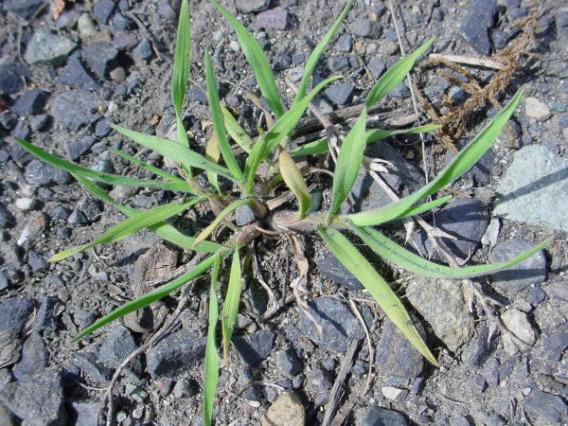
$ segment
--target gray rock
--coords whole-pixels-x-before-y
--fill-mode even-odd
[[[45,103],[46,97],[45,93],[38,89],[33,89],[26,92],[19,97],[10,108],[12,111],[21,116],[27,116],[31,115],[36,114],[42,109]]]
[[[348,34],[344,34],[339,37],[336,44],[336,47],[338,51],[347,53],[351,51],[352,47],[352,37]]]
[[[367,66],[370,71],[375,78],[379,78],[383,73],[386,69],[386,65],[384,62],[381,57],[377,56],[370,61]]]
[[[533,424],[560,424],[566,421],[568,413],[568,410],[565,402],[560,397],[546,393],[537,389],[533,389],[531,393],[523,403],[523,407],[526,411],[529,419]]]
[[[185,370],[201,360],[205,351],[206,338],[197,338],[184,329],[179,331],[168,335],[164,338],[156,345],[147,351],[147,372],[154,378],[161,376],[173,376],[180,371]]]
[[[43,371],[47,367],[48,355],[45,345],[41,336],[36,332],[32,332],[25,341],[23,345],[22,356],[21,360],[16,364],[12,371],[13,375],[19,380],[33,376]]]
[[[505,351],[510,355],[515,355],[518,351],[522,352],[526,352],[533,346],[536,341],[536,332],[532,327],[525,313],[515,309],[510,309],[501,315],[501,321],[504,327],[509,333],[503,333],[503,342]]]
[[[78,159],[83,155],[89,152],[91,147],[93,146],[96,141],[95,136],[88,135],[79,140],[73,140],[66,143],[66,147],[67,153],[68,158],[73,161]]]
[[[102,81],[108,76],[108,72],[117,65],[118,50],[110,43],[101,41],[99,42],[93,42],[82,48],[82,55],[83,59],[91,71],[95,73]]]
[[[306,373],[306,383],[305,390],[311,392],[321,392],[326,390],[330,390],[333,385],[333,382],[331,378],[329,373],[320,369],[316,369]]]
[[[76,205],[74,211],[82,214],[87,221],[87,223],[92,222],[98,219],[104,208],[102,203],[97,199],[93,199],[89,197],[83,196]]]
[[[235,216],[235,223],[239,226],[243,226],[256,220],[254,213],[249,207],[245,205],[240,207],[236,209]]]
[[[0,291],[7,289],[10,286],[10,282],[7,275],[4,271],[0,270]]]
[[[323,254],[323,258],[317,262],[318,271],[321,275],[334,281],[350,290],[355,291],[363,289],[362,285],[336,258],[332,253],[326,250]]]
[[[137,349],[136,343],[129,330],[120,324],[117,324],[105,338],[98,352],[99,360],[107,367],[113,369],[117,368],[124,359],[131,353]],[[136,361],[129,366],[135,370],[140,370],[140,362],[137,358]]]
[[[564,352],[568,347],[568,332],[562,332],[543,337],[541,340],[543,349],[551,355],[551,357],[559,361]]]
[[[98,120],[101,116],[99,109],[104,103],[96,97],[89,93],[81,90],[71,90],[60,94],[56,96],[52,106],[52,111],[56,122],[71,131],[76,132],[81,128]]]
[[[282,71],[288,69],[292,63],[292,58],[288,53],[284,52],[278,52],[276,56],[272,65],[272,68],[276,71]]]
[[[90,349],[84,351],[75,353],[74,358],[74,364],[90,381],[98,385],[106,386],[111,376],[111,370],[104,366],[99,360],[97,354]],[[91,348],[97,351],[96,347]]]
[[[373,35],[373,23],[368,19],[357,19],[349,25],[351,32],[355,35],[359,37],[369,37]]]
[[[540,251],[528,259],[508,269],[491,275],[490,278],[495,288],[508,296],[513,297],[519,292],[532,284],[536,284],[544,282],[546,278],[546,260],[543,252]],[[526,240],[518,239],[511,239],[497,245],[490,254],[489,259],[492,262],[502,262],[507,261],[527,250],[531,249],[534,245]]]
[[[76,43],[64,36],[53,34],[48,28],[44,27],[35,32],[27,47],[24,58],[29,65],[44,63],[57,66],[61,65],[76,46]]]
[[[525,114],[529,117],[533,118],[539,121],[545,121],[551,117],[551,112],[547,104],[538,99],[534,97],[528,97],[524,99],[525,109]]]
[[[279,7],[259,13],[256,17],[255,24],[255,28],[261,28],[278,30],[282,30],[286,29],[288,22],[288,12],[286,9]]]
[[[46,269],[50,266],[45,258],[45,257],[39,254],[35,250],[30,250],[27,254],[27,263],[30,267],[33,273],[37,273]]]
[[[247,13],[260,12],[266,10],[271,0],[236,0],[236,9],[243,13]]]
[[[116,13],[113,18],[111,29],[116,32],[121,31],[130,31],[136,28],[136,24],[132,20],[120,13]]]
[[[47,296],[43,298],[39,308],[36,313],[33,326],[34,331],[41,332],[52,332],[56,331],[57,327],[57,317],[56,311],[59,305],[60,301],[55,297]]]
[[[18,92],[24,88],[25,79],[29,79],[31,76],[29,69],[24,65],[16,61],[7,61],[0,64],[0,94],[6,94],[10,95]]]
[[[350,65],[349,58],[345,57],[339,57],[335,56],[328,59],[328,65],[329,69],[333,72],[344,71],[349,69]]]
[[[403,415],[395,411],[382,408],[378,408],[372,407],[372,408],[357,410],[356,416],[358,419],[357,424],[360,426],[407,426],[408,424]]]
[[[153,52],[151,42],[147,39],[145,38],[140,41],[140,43],[134,48],[133,52],[134,54],[143,60],[149,60],[153,57]]]
[[[298,357],[293,349],[288,349],[280,352],[278,356],[278,360],[280,368],[285,374],[295,375],[302,371],[302,364]]]
[[[247,336],[234,336],[232,339],[233,344],[243,360],[250,366],[254,368],[258,367],[262,361],[266,359],[271,354],[276,335],[272,332],[268,330],[260,330]]]
[[[4,0],[3,5],[7,10],[17,15],[25,20],[30,20],[37,12],[46,2],[45,0]]]
[[[81,89],[90,90],[97,90],[101,87],[97,80],[90,73],[86,68],[78,55],[73,54],[69,59],[59,78],[59,83],[65,85]]]
[[[84,13],[79,16],[77,23],[77,27],[80,37],[84,39],[94,36],[97,32],[95,24],[91,17],[88,13]]]
[[[460,35],[472,46],[475,51],[481,55],[488,55],[491,50],[491,45],[489,37],[489,31],[494,25],[494,19],[497,2],[497,0],[481,0],[469,2],[467,14],[461,24],[460,29]]]
[[[14,417],[11,412],[4,404],[0,403],[0,424],[4,426],[15,426],[16,424]]]
[[[489,385],[494,387],[498,385],[500,380],[499,373],[500,365],[500,361],[496,358],[491,358],[486,364],[480,372],[480,375],[485,379],[485,383]]]
[[[319,334],[314,324],[306,316],[300,309],[300,320],[298,326],[301,332],[317,344],[339,353],[344,353],[347,349],[351,339],[361,339],[364,335],[363,330],[359,322],[347,307],[338,300],[330,297],[319,297],[308,302],[309,311],[316,321],[322,328],[322,335]]]
[[[5,207],[5,205],[0,202],[0,229],[8,228],[13,227],[16,223],[16,219],[14,215]]]
[[[67,172],[59,170],[54,167],[39,160],[35,159],[30,161],[26,167],[24,175],[28,184],[36,186],[43,186],[53,182],[61,184],[69,183],[70,179],[70,176]]]
[[[60,370],[45,370],[37,375],[13,382],[8,384],[5,389],[0,395],[0,399],[10,410],[27,424],[31,425],[62,426],[66,425],[67,415],[64,404],[62,381],[62,376]]]
[[[49,126],[51,119],[49,115],[47,114],[40,114],[33,116],[30,120],[30,125],[32,130],[36,132],[42,132],[46,130]]]
[[[28,299],[18,298],[10,298],[3,301],[0,305],[0,368],[13,364],[19,359],[19,352],[21,344],[20,337],[21,331],[26,323],[33,308],[33,301]]]
[[[93,11],[96,20],[101,24],[106,24],[113,13],[115,6],[115,2],[111,0],[98,0],[94,5]]]
[[[391,321],[385,320],[382,325],[380,332],[380,339],[376,348],[376,361],[380,378],[387,383],[393,381],[400,379],[415,379],[421,374],[424,364],[424,358],[414,347],[398,330]],[[421,324],[417,324],[417,328],[422,337],[425,337],[424,329]]]
[[[98,415],[99,407],[97,403],[89,402],[72,402],[70,405],[71,408],[69,414],[69,418],[70,424],[84,426],[98,426]]]
[[[110,119],[106,118],[97,122],[95,128],[94,135],[98,138],[102,138],[108,136],[112,130],[111,126],[112,122]]]
[[[547,299],[547,295],[545,291],[543,290],[538,286],[532,286],[527,295],[527,301],[533,305],[537,305]]]
[[[325,96],[332,102],[339,106],[344,105],[347,103],[354,89],[354,84],[339,84],[330,87],[324,90]]]

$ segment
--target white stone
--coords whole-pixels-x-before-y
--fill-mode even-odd
[[[16,207],[22,211],[28,211],[33,210],[34,206],[35,207],[36,203],[35,199],[34,199],[26,197],[24,198],[20,198],[15,201],[15,203]]]
[[[503,333],[503,342],[505,351],[510,355],[513,355],[519,351],[525,352],[531,348],[536,341],[536,334],[529,321],[526,314],[516,309],[512,309],[501,315],[501,321],[507,332]]]
[[[539,100],[533,97],[527,97],[525,100],[525,114],[530,117],[536,119],[540,121],[544,121],[550,118],[551,114],[550,110],[546,104]]]
[[[381,391],[384,397],[389,400],[396,402],[399,402],[404,400],[408,394],[408,390],[401,389],[394,387],[390,386],[386,386],[381,388]]]

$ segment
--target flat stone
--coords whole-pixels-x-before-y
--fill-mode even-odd
[[[56,122],[71,131],[75,132],[81,128],[98,120],[102,116],[98,109],[104,104],[99,99],[86,91],[78,90],[73,90],[57,94],[52,105],[52,111]]]
[[[118,50],[109,42],[100,41],[102,42],[93,42],[82,48],[82,55],[83,59],[91,71],[95,73],[100,79],[104,81],[108,75],[109,71],[117,65],[116,61],[118,54]]]
[[[133,53],[135,55],[139,57],[140,59],[145,60],[150,60],[153,56],[152,44],[147,38],[141,40],[139,44],[134,48]]]
[[[30,250],[27,254],[27,263],[30,267],[33,273],[36,273],[48,269],[49,265],[45,257],[38,253],[34,250]]]
[[[38,89],[32,89],[22,94],[14,103],[10,108],[12,111],[21,116],[27,116],[31,115],[36,114],[42,109],[44,105],[46,100],[46,96],[44,92]]]
[[[94,4],[93,11],[96,20],[101,24],[106,24],[113,13],[116,5],[114,1],[110,0],[99,0]]]
[[[534,424],[561,424],[566,421],[568,414],[568,409],[563,399],[557,396],[546,393],[537,389],[533,389],[529,396],[522,404],[527,413],[529,420]]]
[[[10,95],[18,92],[25,87],[25,80],[30,78],[31,74],[28,67],[16,61],[7,61],[0,64],[0,94],[6,94]]]
[[[0,229],[3,229],[12,227],[16,224],[16,220],[14,215],[7,209],[5,205],[0,202]]]
[[[137,27],[135,23],[130,19],[121,13],[115,13],[113,18],[111,27],[113,31],[132,31]]]
[[[37,159],[34,159],[27,164],[24,175],[28,184],[35,186],[43,186],[53,182],[61,184],[69,183],[70,179],[70,175],[66,172],[58,169]]]
[[[269,357],[272,351],[276,335],[272,332],[268,330],[258,330],[260,331],[244,336],[234,336],[232,339],[235,348],[243,360],[250,366],[254,368],[258,367],[262,361]]]
[[[46,0],[4,0],[3,5],[7,10],[17,15],[25,20],[30,20],[37,12],[46,2]]]
[[[67,156],[70,160],[74,161],[78,159],[85,154],[88,153],[96,141],[95,137],[88,135],[79,140],[73,140],[66,143]]]
[[[541,339],[543,349],[551,354],[555,359],[559,360],[563,354],[566,349],[568,349],[568,333],[562,332],[563,333],[558,333],[547,336]]]
[[[388,410],[388,409],[372,407],[372,408],[363,409],[356,411],[356,416],[359,420],[355,423],[360,426],[409,426],[403,415],[393,410]]]
[[[308,302],[308,310],[322,329],[322,335],[319,334],[315,326],[300,308],[300,320],[298,326],[301,332],[317,344],[324,347],[339,353],[344,353],[348,348],[351,339],[359,339],[364,337],[364,332],[359,322],[347,307],[338,300],[330,297],[319,297]]]
[[[408,300],[432,327],[436,336],[442,340],[452,352],[456,351],[459,347],[471,339],[474,329],[474,319],[469,313],[464,298],[460,282],[440,279],[430,279],[423,277],[417,277],[409,285],[406,292]]]
[[[255,25],[256,28],[260,28],[278,30],[282,30],[286,29],[288,22],[288,11],[283,8],[278,7],[260,13],[256,16]]]
[[[491,50],[491,45],[489,35],[489,30],[493,27],[495,22],[494,18],[497,2],[497,0],[479,0],[470,2],[469,1],[467,13],[462,22],[459,30],[460,34],[472,47],[478,54],[488,56]]]
[[[373,35],[373,24],[371,20],[367,19],[357,19],[350,24],[349,27],[351,31],[355,36],[362,37],[369,37]]]
[[[20,334],[33,308],[33,301],[28,299],[18,298],[10,298],[3,301],[0,305],[0,368],[10,365],[16,362],[20,356],[19,352],[21,345]]]
[[[338,51],[342,52],[347,53],[351,52],[353,42],[352,37],[348,34],[344,34],[340,36],[339,37],[336,43],[336,47]]]
[[[79,402],[75,401],[70,404],[69,420],[71,424],[85,426],[98,426],[98,417],[99,405],[95,402]]]
[[[386,65],[382,59],[381,57],[377,56],[370,61],[367,66],[370,71],[375,78],[379,78],[383,73],[386,69]]]
[[[305,390],[309,392],[321,392],[326,390],[330,390],[333,385],[333,382],[328,372],[327,372],[317,368],[313,370],[306,373],[306,381]]]
[[[292,348],[281,351],[278,356],[278,360],[280,369],[285,373],[291,375],[295,375],[302,371],[302,364],[300,360],[297,356],[294,350]]]
[[[42,300],[39,308],[36,313],[33,326],[33,330],[41,333],[46,332],[53,332],[57,330],[58,323],[57,314],[57,309],[60,303],[59,299],[55,297],[45,296]]]
[[[36,200],[32,198],[28,197],[22,197],[24,198],[19,198],[15,201],[15,205],[19,210],[24,211],[24,212],[33,210],[36,205]]]
[[[400,402],[405,400],[408,394],[407,390],[391,386],[386,386],[381,388],[381,392],[385,398],[391,401],[396,402]]]
[[[106,367],[113,369],[117,368],[125,358],[137,349],[136,343],[129,330],[120,324],[116,324],[109,334],[105,338],[98,352],[99,359]],[[134,363],[129,364],[129,367],[135,370],[140,370],[140,362],[137,358]]]
[[[266,10],[270,2],[269,0],[236,0],[235,6],[239,11],[243,13],[247,13],[260,12]]]
[[[28,44],[24,57],[25,61],[30,65],[44,63],[49,64],[54,66],[58,66],[62,64],[71,52],[77,45],[73,41],[62,35],[53,34],[49,29],[44,27],[36,31]]]
[[[269,407],[264,415],[261,419],[261,426],[296,426],[305,424],[306,420],[304,405],[296,393],[287,393],[279,396],[273,404]]]
[[[47,367],[48,355],[45,345],[41,336],[36,332],[32,332],[27,338],[23,344],[22,357],[20,361],[15,366],[12,371],[12,373],[16,378],[20,380],[27,377],[31,377],[43,371]]]
[[[77,24],[77,28],[79,32],[80,38],[85,39],[94,36],[98,32],[94,22],[91,17],[88,13],[82,13],[78,19]]]
[[[503,334],[503,341],[505,350],[509,355],[513,355],[519,351],[524,352],[528,351],[533,346],[536,341],[536,334],[529,321],[526,314],[516,309],[511,309],[501,315],[501,321],[504,326],[512,335],[507,334]]]
[[[494,215],[498,215],[507,219],[529,224],[544,226],[564,231],[568,230],[568,221],[566,221],[566,213],[568,209],[568,160],[560,157],[543,147],[536,145],[524,147],[515,153],[513,161],[497,185],[498,197],[494,204]]]
[[[510,297],[514,297],[517,293],[531,285],[544,282],[546,278],[546,259],[542,250],[524,261],[506,270],[495,273],[490,276],[494,288]],[[492,262],[502,262],[510,260],[521,253],[534,247],[534,244],[522,239],[510,239],[496,246],[490,254],[489,259]]]
[[[339,106],[344,105],[347,103],[353,91],[355,86],[352,84],[339,84],[330,87],[324,90],[325,96],[332,102]]]
[[[524,99],[525,109],[525,114],[529,117],[534,118],[539,121],[544,121],[551,117],[551,112],[548,106],[543,102],[536,98],[532,97],[528,97]]]
[[[147,372],[154,378],[162,376],[171,377],[183,370],[186,370],[193,365],[201,361],[205,351],[206,338],[197,338],[184,329],[170,334],[165,337],[156,345],[151,348],[147,351]]]
[[[74,54],[70,56],[59,78],[59,83],[65,85],[81,89],[90,90],[97,90],[101,87],[97,80],[86,68],[79,56]]]
[[[35,376],[9,383],[0,395],[2,402],[15,414],[27,424],[31,425],[62,426],[66,425],[67,415],[64,404],[62,381],[62,376],[60,370],[45,370]]]
[[[98,359],[98,355],[90,350],[87,350],[75,353],[74,358],[74,364],[77,369],[81,371],[83,375],[87,377],[90,383],[92,383],[103,386],[107,385],[111,375],[111,370],[104,366]],[[94,351],[98,350],[95,346]]]

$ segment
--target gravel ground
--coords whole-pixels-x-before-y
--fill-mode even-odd
[[[424,165],[431,178],[521,86],[526,94],[509,127],[481,162],[449,190],[455,199],[428,220],[459,239],[446,241],[456,259],[478,263],[507,259],[554,234],[556,243],[512,270],[471,282],[430,281],[379,265],[411,306],[419,328],[442,363],[439,369],[427,364],[386,320],[355,280],[318,243],[306,236],[304,242],[310,262],[309,309],[323,328],[323,339],[294,302],[264,321],[256,319],[267,310],[267,293],[249,272],[229,363],[221,372],[215,412],[217,424],[452,425],[567,424],[568,366],[565,351],[568,347],[567,226],[568,192],[568,8],[559,1],[489,0],[470,1],[430,0],[397,2],[394,8],[400,41],[387,2],[364,0],[355,5],[317,69],[318,79],[337,74],[344,75],[315,102],[325,114],[359,104],[378,77],[405,53],[436,36],[435,45],[415,74],[420,124],[439,119],[449,132],[423,140],[399,137],[371,149],[368,154],[391,161],[387,182],[402,195],[424,184]],[[128,355],[146,342],[175,308],[180,295],[173,295],[143,315],[129,317],[76,344],[72,336],[96,319],[144,291],[146,283],[191,260],[191,255],[162,244],[150,231],[51,265],[45,260],[63,248],[89,242],[123,216],[87,195],[71,177],[34,159],[12,141],[16,136],[79,164],[101,170],[145,176],[109,151],[117,147],[161,167],[163,159],[126,141],[110,129],[111,122],[165,137],[175,122],[169,91],[178,10],[167,1],[99,0],[75,2],[36,0],[4,0],[0,5],[0,391],[0,425],[99,425],[99,409],[112,374]],[[188,303],[169,334],[130,362],[111,393],[116,424],[201,425],[202,359],[205,346],[207,282],[196,282],[188,291]],[[205,48],[212,54],[223,100],[253,135],[261,115],[244,93],[257,87],[232,32],[208,1],[192,1],[192,69],[184,120],[196,150],[203,151],[209,128],[201,59]],[[287,102],[294,98],[284,80],[298,81],[306,57],[345,6],[341,1],[240,0],[222,2],[251,30],[269,58]],[[286,299],[290,278],[297,274],[287,245],[269,239],[256,247],[261,273],[278,298]],[[417,124],[409,84],[401,84],[382,104],[376,117],[392,127]],[[111,195],[140,210],[171,200],[172,193],[115,188]],[[354,208],[371,208],[388,202],[378,187],[362,178],[355,184]],[[442,262],[433,242],[415,231],[408,247]],[[477,65],[451,69],[432,54],[477,58]],[[403,240],[404,227],[397,225],[386,231]],[[472,102],[482,92],[490,102]],[[529,19],[522,28],[513,24],[521,18]],[[66,5],[61,14],[54,11],[56,4]],[[494,62],[479,67],[479,58]],[[458,112],[458,121],[445,121]]]

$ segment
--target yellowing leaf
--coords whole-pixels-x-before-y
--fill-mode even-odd
[[[292,191],[298,200],[299,206],[299,216],[303,217],[309,208],[310,200],[309,192],[301,173],[296,164],[288,152],[284,150],[282,150],[279,155],[280,170],[282,177],[290,190]]]

